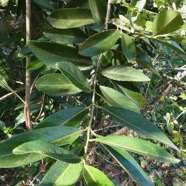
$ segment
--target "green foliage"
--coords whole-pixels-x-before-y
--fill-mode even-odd
[[[111,157],[119,164],[120,168],[126,171],[138,185],[152,186],[154,184],[135,159],[136,154],[155,160],[174,164],[180,162],[180,154],[184,155],[185,147],[178,123],[184,124],[185,114],[184,105],[180,106],[171,98],[171,105],[182,111],[176,117],[169,113],[168,103],[162,116],[160,110],[151,118],[148,110],[158,98],[158,102],[164,101],[166,93],[156,92],[156,88],[162,85],[168,80],[163,78],[172,73],[163,72],[164,67],[174,69],[179,64],[183,65],[182,59],[185,54],[185,48],[181,45],[182,41],[181,32],[184,21],[180,13],[174,10],[161,9],[154,11],[153,6],[146,1],[140,1],[132,0],[130,4],[122,0],[111,1],[108,5],[105,0],[73,1],[40,1],[34,0],[34,7],[44,12],[42,21],[43,26],[39,30],[40,34],[25,46],[21,43],[22,51],[18,54],[22,57],[28,55],[32,56],[32,61],[28,67],[32,74],[33,82],[31,102],[31,119],[34,126],[31,131],[26,131],[18,125],[25,119],[19,119],[18,124],[10,128],[0,121],[0,131],[13,131],[10,137],[6,136],[4,141],[0,142],[0,168],[11,168],[33,164],[41,160],[47,164],[47,171],[45,176],[41,178],[40,186],[51,185],[74,185],[83,182],[91,186],[115,185],[113,180],[107,177],[100,168],[91,163],[91,152],[104,153],[106,157]],[[166,130],[162,131],[159,126],[163,128],[157,121],[158,117],[166,122],[166,128],[173,138],[173,143],[166,134]],[[6,79],[0,74],[0,84],[3,88],[8,87],[7,91],[15,92],[8,86],[8,78]],[[183,83],[178,73],[175,78],[173,70],[171,87]],[[17,38],[11,38],[9,42],[1,41],[1,46],[5,46],[20,39],[18,31]],[[130,132],[117,136],[118,131],[124,127]],[[185,100],[185,93],[180,93],[179,99]],[[22,105],[16,105],[18,110],[22,110]],[[170,60],[171,54],[178,55]],[[103,124],[111,120],[110,124],[106,126]],[[172,150],[176,150],[176,159]],[[17,128],[22,131],[16,132]],[[175,145],[180,145],[180,149]],[[21,117],[22,112],[17,118]],[[108,131],[104,132],[107,127]]]

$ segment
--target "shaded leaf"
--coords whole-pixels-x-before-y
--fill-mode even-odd
[[[74,85],[65,75],[56,73],[52,73],[43,76],[37,80],[36,85],[37,89],[38,89],[43,92],[53,96],[63,96],[76,94],[82,91]]]
[[[92,17],[91,12],[89,9],[73,8],[60,8],[62,9],[58,9],[54,11],[53,11],[49,17],[49,22],[53,27],[62,29],[73,28],[84,26],[96,23]]]
[[[149,78],[141,72],[138,70],[128,66],[113,66],[111,67],[110,67],[102,71],[101,74],[106,77],[114,80],[121,81],[134,81],[138,82],[143,81],[149,81]]]
[[[116,136],[109,136],[105,137],[99,136],[96,138],[96,141],[107,145],[113,147],[115,147],[127,150],[141,155],[147,156],[153,159],[160,161],[173,163],[177,163],[180,161],[174,157],[161,147],[154,144],[148,141],[138,138],[128,136],[124,136],[118,135]]]
[[[39,6],[46,9],[46,10],[51,11],[55,10],[55,8],[54,4],[53,4],[48,0],[34,0],[34,4],[35,3]]]
[[[71,82],[77,87],[85,92],[89,92],[88,93],[92,91],[91,87],[84,75],[77,66],[69,62],[59,62],[61,63],[57,63],[57,67]]]
[[[89,0],[89,3],[92,15],[96,23],[97,24],[101,26],[104,24],[106,15],[106,9],[107,11],[106,6],[107,8],[105,0]]]
[[[136,182],[138,185],[143,186],[152,186],[154,185],[151,181],[147,175],[139,165],[136,161],[128,152],[123,149],[116,147],[112,147],[104,145],[103,146],[112,156],[120,165]]]
[[[75,107],[71,108],[67,108],[59,111],[51,115],[39,123],[34,129],[46,127],[59,126],[63,125],[65,126],[78,127],[87,111],[87,108],[81,107]]]
[[[123,32],[121,42],[122,46],[122,49],[124,54],[127,59],[128,62],[134,63],[136,58],[136,49],[135,44],[134,42],[130,36],[124,33]]]
[[[164,10],[157,14],[153,22],[152,30],[153,32],[153,36],[159,35],[168,34],[179,29],[180,29],[183,24],[183,20],[179,12],[178,11],[168,10]]]
[[[84,56],[95,56],[100,54],[108,50],[109,49],[116,43],[120,36],[120,32],[117,30],[108,30],[96,34],[90,37],[83,43],[79,49],[79,53]]]
[[[134,112],[140,113],[140,109],[139,108],[131,99],[119,92],[111,88],[103,86],[100,86],[100,89],[104,96],[111,105],[111,106],[116,107],[118,107],[133,111]]]
[[[115,119],[123,125],[127,126],[128,127],[136,132],[143,137],[144,136],[148,138],[154,139],[175,149],[178,150],[178,149],[168,138],[161,130],[146,119],[140,115],[136,113],[122,108],[110,107],[103,107],[105,108],[101,108],[105,113],[110,115],[111,117]]]
[[[35,141],[27,142],[20,145],[14,149],[13,148],[13,153],[17,155],[31,154],[35,154],[47,156],[54,159],[70,163],[77,163],[81,161],[81,158],[77,156],[73,153],[65,149],[54,145],[45,141],[37,140]]]
[[[66,46],[56,43],[43,42],[35,41],[29,41],[28,45],[29,49],[33,52],[36,57],[48,66],[51,67],[52,67],[56,64],[55,63],[63,61],[69,61],[74,63],[78,65],[89,65],[91,64],[91,60],[90,59],[83,56],[79,55],[77,50],[74,48]]]
[[[38,60],[30,62],[28,66],[27,65],[27,70],[33,71],[38,69],[44,66],[44,63]]]
[[[74,185],[75,183],[78,179],[81,173],[83,166],[83,164],[81,163],[71,164],[59,161],[57,161],[49,170],[45,176],[40,184],[40,186],[52,186],[50,185],[61,186]]]
[[[65,30],[61,29],[51,28],[47,30],[44,33],[44,35],[52,41],[53,41],[60,44],[68,44],[81,43],[86,40],[87,37],[85,33],[82,31],[78,29],[63,29]]]
[[[93,167],[88,165],[85,165],[83,171],[83,175],[86,182],[88,186],[101,186],[105,185],[110,186],[114,186],[114,185],[106,175],[102,172],[96,168]]]

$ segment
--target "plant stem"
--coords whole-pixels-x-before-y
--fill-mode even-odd
[[[24,113],[25,117],[26,129],[29,130],[31,129],[30,112],[30,85],[31,79],[30,81],[31,77],[30,72],[29,70],[26,70],[25,89],[25,100]],[[30,39],[31,41],[31,0],[26,0],[26,44]],[[26,59],[26,69],[29,64],[31,60],[31,58],[27,56]]]

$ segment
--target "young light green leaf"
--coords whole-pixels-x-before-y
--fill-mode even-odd
[[[16,155],[12,153],[12,150],[18,146],[26,142],[34,141],[40,139],[40,140],[44,140],[60,146],[61,145],[65,145],[70,144],[74,141],[80,136],[81,132],[81,131],[76,128],[68,127],[64,126],[60,126],[58,127],[52,127],[39,129],[26,132],[16,135],[0,143],[0,150],[1,148],[0,155],[0,168],[8,168],[21,166],[26,165],[44,158],[47,156],[43,155],[37,155],[39,154],[33,155],[28,154],[24,155]]]
[[[109,136],[105,137],[99,136],[96,138],[96,141],[112,147],[115,147],[127,150],[141,155],[147,156],[153,159],[160,161],[173,163],[177,163],[180,161],[174,157],[161,147],[154,144],[146,140],[145,140],[138,138],[127,136],[121,136],[116,135],[118,136]]]
[[[45,141],[37,140],[35,141],[33,141],[24,143],[13,149],[13,153],[17,155],[31,154],[35,154],[47,156],[51,158],[69,163],[77,163],[81,161],[81,158],[76,155],[73,153],[65,149],[54,145]]]
[[[65,75],[57,73],[52,73],[43,76],[37,80],[36,85],[37,89],[38,89],[43,92],[53,96],[63,96],[76,94],[82,91],[74,85]]]
[[[101,26],[105,23],[106,11],[106,6],[107,8],[105,0],[89,0],[89,3],[92,15],[96,23],[97,24]]]
[[[34,54],[37,58],[49,67],[54,67],[54,65],[58,62],[65,61],[69,61],[74,63],[78,65],[90,65],[92,64],[90,59],[85,57],[78,54],[78,51],[74,48],[62,45],[57,43],[43,42],[33,41],[29,41],[28,46],[29,48]]]
[[[108,50],[109,49],[116,43],[120,36],[120,31],[118,30],[107,30],[94,35],[88,38],[81,46],[79,50],[79,53],[84,56],[95,56],[100,54]]]
[[[88,165],[85,165],[83,171],[83,175],[86,182],[88,186],[103,186],[105,185],[110,186],[114,186],[114,185],[108,177],[102,172],[96,168],[93,167]]]
[[[131,6],[139,9],[140,10],[142,10],[144,7],[146,3],[146,0],[132,0],[130,4]]]
[[[29,64],[27,67],[27,70],[33,71],[38,69],[44,66],[44,63],[38,60],[34,61],[33,61],[30,63]]]
[[[63,9],[58,9],[52,12],[48,20],[51,25],[56,28],[65,29],[70,28],[74,28],[88,25],[96,23],[92,17],[91,12],[89,9],[73,8],[61,8]]]
[[[147,175],[143,170],[132,156],[125,150],[117,147],[113,147],[107,146],[102,144],[103,146],[112,156],[120,165],[136,182],[139,186],[152,186],[154,185],[151,181]]]
[[[143,136],[156,140],[173,148],[177,150],[179,149],[168,139],[168,138],[160,129],[146,119],[140,115],[136,113],[122,108],[110,107],[103,107],[105,108],[101,108],[105,113],[109,115],[113,118],[117,120],[117,121],[133,130],[143,137]]]
[[[104,96],[111,105],[111,106],[116,107],[118,107],[133,111],[133,112],[140,113],[140,109],[139,108],[131,99],[119,92],[111,88],[103,86],[100,86],[100,89]]]
[[[77,66],[69,62],[61,62],[56,64],[57,68],[70,80],[74,85],[85,92],[86,92],[90,93],[92,90],[90,85],[84,75]]]
[[[168,10],[164,10],[157,14],[153,22],[152,30],[153,32],[153,36],[160,35],[168,34],[179,29],[180,29],[183,24],[183,20],[179,12],[178,11]]]
[[[47,186],[51,185],[60,186],[74,185],[80,176],[83,167],[83,163],[81,163],[71,164],[60,161],[57,161],[49,170],[45,176],[40,184],[40,186]]]
[[[34,129],[47,127],[58,126],[63,126],[61,125],[73,127],[78,127],[83,119],[84,116],[87,112],[87,108],[81,107],[75,107],[71,108],[67,108],[59,111],[51,115],[39,123]]]
[[[128,35],[124,33],[123,32],[121,40],[122,48],[124,54],[127,59],[128,62],[134,63],[136,59],[136,49],[135,44],[131,37]]]
[[[68,44],[81,43],[86,40],[87,37],[85,33],[82,31],[78,29],[64,29],[64,30],[62,29],[50,28],[44,32],[44,35],[52,41],[56,42],[54,43],[64,44]]]
[[[114,66],[110,67],[102,71],[101,74],[106,77],[114,80],[121,81],[135,81],[133,82],[149,81],[150,79],[148,77],[138,70],[128,66]]]

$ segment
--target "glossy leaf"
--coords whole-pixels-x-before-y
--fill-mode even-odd
[[[45,176],[40,184],[40,186],[47,186],[51,185],[60,186],[75,185],[75,184],[79,177],[81,173],[83,166],[83,164],[81,163],[71,164],[59,161],[57,161],[49,170]]]
[[[159,35],[168,34],[179,29],[180,29],[183,24],[183,20],[179,12],[178,11],[168,10],[164,10],[157,14],[153,22],[152,30],[153,32],[153,36]]]
[[[84,26],[96,23],[92,17],[91,12],[89,9],[73,8],[60,8],[62,9],[58,9],[54,11],[53,11],[49,17],[49,22],[53,27],[62,29],[73,28]]]
[[[87,111],[87,108],[81,107],[74,107],[72,108],[67,108],[59,111],[51,115],[42,121],[37,125],[36,125],[35,129],[40,128],[56,126],[60,126],[64,125],[65,126],[78,127],[83,119],[83,118]]]
[[[124,54],[127,59],[128,62],[134,63],[136,58],[136,49],[135,44],[134,42],[130,36],[124,33],[123,32],[121,42],[122,46],[122,49]]]
[[[100,89],[102,93],[107,100],[111,105],[111,106],[116,107],[118,107],[133,111],[134,112],[140,113],[140,110],[138,106],[129,98],[121,93],[111,88],[103,86],[100,86]]]
[[[44,63],[38,60],[34,61],[33,61],[30,63],[29,64],[27,67],[27,70],[33,71],[38,69],[44,66]]]
[[[84,75],[77,66],[69,62],[61,62],[56,64],[57,68],[70,80],[74,85],[85,92],[89,92],[88,93],[92,91],[91,87],[86,78]]]
[[[153,159],[160,161],[173,163],[177,163],[180,161],[174,157],[161,147],[154,144],[148,141],[138,138],[128,136],[124,136],[118,135],[116,136],[110,136],[104,137],[100,136],[96,138],[96,141],[112,147],[115,147],[129,151],[145,156],[147,156]]]
[[[139,9],[140,10],[142,10],[144,7],[146,3],[146,0],[132,0],[130,4],[131,6]]]
[[[31,50],[38,59],[44,63],[49,67],[54,67],[54,65],[58,62],[65,61],[69,61],[74,63],[78,65],[89,65],[91,64],[91,60],[78,54],[78,51],[74,48],[62,45],[57,43],[43,42],[34,41],[30,41],[28,44],[29,49]]]
[[[0,143],[0,150],[1,148],[0,155],[0,168],[5,168],[16,167],[26,165],[44,158],[47,156],[43,155],[39,155],[37,154],[29,155],[31,154],[21,155],[16,155],[12,153],[12,150],[18,146],[24,143],[32,141],[39,140],[38,139],[47,141],[60,146],[61,145],[66,145],[71,143],[80,136],[81,132],[81,131],[76,128],[60,126],[61,127],[52,127],[34,130],[22,133],[14,136]]]
[[[47,30],[44,33],[44,35],[52,41],[53,41],[60,44],[68,44],[81,43],[86,40],[87,37],[85,33],[82,31],[78,29],[63,29],[65,30],[61,29],[51,28]]]
[[[74,85],[65,75],[57,73],[52,73],[43,76],[37,80],[36,85],[37,89],[38,89],[43,92],[53,96],[63,96],[76,94],[82,91]]]
[[[153,139],[169,146],[177,150],[179,149],[168,139],[168,138],[160,129],[146,119],[140,115],[136,113],[122,108],[110,107],[105,107],[101,109],[105,112],[105,113],[109,115],[114,119],[115,119],[123,125],[127,126],[128,127],[136,132],[143,137],[143,136],[149,138]]]
[[[101,74],[106,77],[114,80],[121,81],[133,81],[138,82],[145,81],[149,81],[149,78],[141,72],[138,70],[128,66],[113,66],[111,67],[110,67],[102,71]]]
[[[86,182],[88,186],[101,186],[105,185],[110,186],[114,186],[114,185],[106,175],[102,172],[96,168],[93,167],[88,165],[85,165],[83,171],[83,175]]]
[[[107,8],[105,0],[89,0],[89,3],[92,15],[96,23],[97,24],[101,26],[104,24],[106,15],[106,6]]]
[[[120,32],[117,30],[107,30],[94,35],[88,38],[81,46],[79,50],[79,53],[84,56],[95,56],[100,54],[108,50],[109,49],[116,43],[120,36]]]
[[[136,161],[126,150],[116,147],[112,147],[104,145],[103,145],[104,147],[112,156],[120,165],[136,182],[139,186],[152,186],[154,185],[151,181],[147,175],[139,165]]]
[[[45,141],[37,140],[35,141],[27,142],[20,145],[14,149],[13,148],[13,153],[17,155],[31,154],[35,154],[47,156],[51,158],[69,163],[77,163],[81,161],[81,158],[77,156],[73,153],[65,149],[54,145]]]

